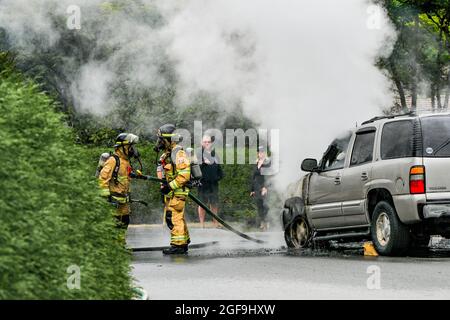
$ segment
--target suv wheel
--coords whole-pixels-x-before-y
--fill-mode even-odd
[[[371,229],[372,240],[378,253],[382,255],[400,255],[406,252],[409,246],[410,240],[410,229],[400,221],[393,206],[387,202],[381,201],[375,206],[372,218]]]
[[[311,235],[311,230],[305,217],[297,216],[287,227],[285,231],[285,239],[288,247],[293,248],[304,248],[308,246],[310,241]]]

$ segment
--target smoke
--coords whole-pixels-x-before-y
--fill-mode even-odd
[[[98,64],[90,62],[82,66],[79,71],[78,77],[72,84],[71,88],[77,105],[82,110],[86,109],[95,113],[99,113],[101,114],[110,111],[110,107],[113,103],[108,103],[109,99],[109,92],[108,88],[112,81],[114,74],[105,64]]]
[[[54,1],[44,1],[38,4],[24,1],[0,1],[0,27],[4,28],[8,31],[8,35],[15,45],[17,49],[21,50],[24,54],[31,54],[38,49],[38,45],[47,46],[51,46],[55,44],[59,38],[59,33],[55,31],[52,25],[52,21],[49,17],[53,7]]]
[[[61,26],[65,26],[68,5],[78,5],[81,10],[81,30],[71,30],[94,40],[95,47],[79,66],[72,57],[65,60],[64,70],[75,105],[80,110],[106,115],[122,103],[115,93],[117,90],[136,91],[140,89],[165,90],[170,83],[175,84],[176,106],[184,107],[202,91],[215,96],[221,107],[231,111],[238,105],[242,106],[246,115],[260,124],[262,128],[280,130],[280,155],[281,169],[274,181],[280,190],[300,176],[300,161],[306,157],[319,157],[334,137],[364,120],[377,114],[393,101],[389,82],[374,65],[376,56],[388,54],[395,35],[383,11],[377,11],[369,1],[353,0],[340,1],[338,6],[335,0],[308,1],[304,0],[189,0],[181,2],[173,0],[137,1],[65,0],[53,1],[1,0],[0,5],[0,27],[6,30],[15,48],[28,53],[57,46],[62,35]],[[146,123],[158,118],[158,114],[146,115]],[[98,54],[108,51],[107,59],[98,59]],[[160,71],[168,64],[174,69],[167,72]],[[376,19],[373,29],[368,23],[369,19]],[[52,13],[61,19],[50,19]]]
[[[149,97],[148,101],[157,96],[168,86],[170,70],[162,70],[170,64],[165,53],[165,40],[160,37],[160,25],[163,21],[152,1],[141,2],[137,1],[69,0],[56,0],[34,1],[20,0],[1,0],[0,5],[0,27],[6,31],[10,48],[19,53],[19,57],[30,67],[39,62],[56,74],[57,92],[63,92],[64,98],[70,101],[79,112],[88,112],[101,117],[112,116],[115,125],[130,128],[150,126],[158,116],[145,114],[146,102],[142,97]],[[134,108],[130,113],[140,114],[142,125],[125,123],[123,119],[117,116],[116,111],[125,109],[132,104]],[[78,21],[80,28],[73,28],[69,26],[72,21]],[[74,7],[79,8],[79,12],[73,11]],[[35,56],[41,61],[33,60]]]
[[[241,101],[247,115],[259,121],[263,128],[280,130],[280,152],[281,170],[275,181],[280,188],[299,177],[301,160],[308,156],[319,157],[335,136],[378,113],[393,101],[389,82],[374,65],[377,56],[389,54],[395,34],[384,12],[367,1],[353,0],[340,1],[338,6],[333,0],[311,1],[285,0],[275,2],[270,0],[218,0],[214,1],[195,0],[184,2],[184,6],[175,11],[168,10],[166,32],[172,40],[168,49],[169,56],[178,61],[177,71],[185,96],[198,90],[212,91],[220,96],[223,103],[231,105],[233,101]]]

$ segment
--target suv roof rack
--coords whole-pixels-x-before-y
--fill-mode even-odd
[[[390,119],[403,116],[416,116],[416,113],[413,111],[412,111],[405,113],[401,114],[384,116],[377,116],[372,118],[368,120],[363,122],[361,125],[363,125],[374,122],[379,120],[386,119]]]

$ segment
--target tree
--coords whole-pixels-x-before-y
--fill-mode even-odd
[[[400,98],[401,108],[406,110],[406,94],[411,94],[411,106],[414,110],[417,106],[417,97],[420,92],[420,83],[426,83],[433,108],[447,108],[450,94],[449,70],[450,62],[449,56],[450,50],[448,41],[450,32],[449,25],[450,6],[448,0],[435,0],[431,1],[417,0],[381,0],[377,2],[385,8],[398,33],[398,37],[391,54],[388,58],[378,60],[378,66],[382,69],[386,70],[395,85],[396,91]],[[441,92],[445,87],[445,97],[443,104],[441,100]]]

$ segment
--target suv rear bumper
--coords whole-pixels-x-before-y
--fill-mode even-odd
[[[412,224],[424,221],[430,219],[441,219],[448,220],[450,217],[450,199],[434,200],[427,200],[425,194],[409,194],[405,195],[399,195],[393,196],[393,199],[396,210],[399,217],[402,222],[408,224]]]
[[[450,218],[450,203],[443,203],[439,204],[435,203],[428,203],[422,207],[422,215],[424,219],[437,218]]]

